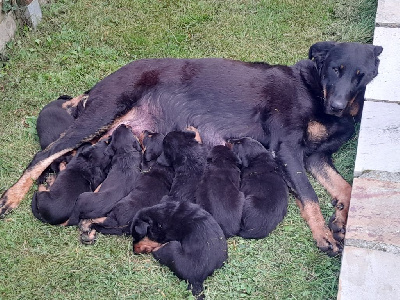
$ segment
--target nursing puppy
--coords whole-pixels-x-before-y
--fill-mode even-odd
[[[172,167],[167,167],[156,163],[157,157],[161,154],[162,148],[162,143],[164,135],[157,133],[153,133],[145,132],[142,144],[145,150],[143,154],[143,160],[146,164],[152,166],[149,170],[140,174],[132,191],[118,202],[106,216],[105,218],[98,216],[94,219],[82,221],[80,225],[81,233],[81,241],[85,243],[90,244],[94,242],[96,231],[105,234],[119,235],[126,234],[130,234],[131,224],[133,218],[138,211],[143,208],[152,206],[159,203],[162,197],[169,192],[172,182],[174,174]]]
[[[270,152],[265,149],[259,142],[251,138],[245,138],[229,140],[232,145],[232,151],[238,155],[242,162],[242,173],[240,190],[245,194],[245,199],[240,230],[238,235],[244,238],[252,238],[257,239],[266,237],[283,219],[287,213],[288,199],[288,189],[286,184],[278,170],[278,168]]]
[[[196,190],[204,169],[206,158],[206,150],[196,139],[196,133],[192,131],[172,131],[165,136],[163,143],[163,151],[157,161],[164,166],[171,166],[174,170],[175,173],[171,188],[169,195],[176,199],[187,201],[195,202]]]
[[[140,210],[132,221],[132,227],[133,247],[135,253],[147,253],[152,252],[153,256],[162,264],[168,267],[181,279],[185,280],[189,283],[188,288],[192,290],[192,294],[198,299],[204,299],[203,288],[203,283],[206,278],[214,272],[214,270],[222,267],[224,262],[227,258],[227,244],[222,230],[212,216],[198,205],[185,201],[183,202],[173,198],[165,202],[151,207]]]
[[[112,157],[111,168],[106,178],[101,185],[98,192],[90,192],[82,193],[78,198],[72,213],[68,221],[68,225],[77,225],[80,219],[87,219],[96,218],[100,216],[105,216],[114,207],[117,202],[127,195],[135,187],[136,181],[140,174],[140,166],[142,159],[141,147],[138,140],[133,134],[130,128],[124,125],[120,125],[114,132],[111,137],[111,141],[106,150],[107,154]]]
[[[94,145],[87,144],[80,147],[77,153],[68,164],[65,170],[61,171],[52,185],[48,189],[43,185],[39,185],[38,191],[34,195],[32,201],[32,211],[35,217],[42,221],[53,225],[57,224],[61,224],[68,220],[73,209],[77,199],[80,194],[85,192],[94,191],[97,187],[106,177],[109,170],[109,165],[111,161],[111,156],[104,152],[108,146],[107,141],[101,141]]]
[[[196,198],[196,203],[210,213],[222,228],[226,238],[236,235],[239,232],[244,201],[244,194],[239,190],[240,186],[240,162],[237,156],[227,147],[222,145],[219,145],[212,148],[208,155],[203,175],[197,189]]]

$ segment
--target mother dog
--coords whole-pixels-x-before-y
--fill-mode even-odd
[[[36,155],[19,180],[3,194],[0,202],[1,216],[17,207],[35,180],[53,160],[74,149],[84,142],[106,135],[121,123],[129,124],[138,136],[144,129],[165,134],[173,130],[182,130],[190,126],[197,128],[205,143],[216,145],[224,143],[226,139],[248,136],[254,138],[276,153],[277,160],[283,168],[287,182],[297,197],[302,216],[308,224],[319,248],[333,256],[341,251],[340,242],[344,236],[351,191],[351,186],[338,174],[332,163],[331,156],[354,132],[354,118],[359,118],[364,99],[365,86],[378,74],[379,55],[383,47],[356,43],[319,42],[309,49],[309,60],[303,60],[292,66],[270,65],[263,63],[253,63],[223,59],[151,59],[135,61],[121,68],[99,82],[90,90],[84,111],[60,139]],[[330,223],[331,231],[326,227],[318,202],[318,198],[306,175],[307,168],[335,199],[336,209]],[[78,97],[71,100],[71,104],[77,104]]]

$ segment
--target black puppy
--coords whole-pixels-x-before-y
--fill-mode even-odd
[[[93,243],[96,231],[106,234],[120,235],[125,234],[130,234],[131,222],[136,213],[142,208],[152,206],[159,203],[162,197],[168,193],[170,189],[174,174],[172,167],[163,166],[155,162],[157,158],[161,153],[163,139],[164,135],[157,133],[153,133],[145,132],[142,144],[145,150],[143,154],[143,159],[147,165],[151,165],[150,171],[142,172],[139,176],[133,189],[128,195],[120,200],[105,217],[99,215],[94,219],[86,220],[81,222],[80,226],[82,233],[82,240],[86,243]]]
[[[240,186],[240,162],[237,156],[227,147],[222,145],[219,145],[212,148],[207,157],[207,161],[203,175],[197,189],[196,198],[196,202],[212,215],[221,227],[224,233],[227,238],[235,235],[239,232],[244,201],[244,194],[239,190]]]
[[[53,225],[57,224],[61,224],[67,221],[74,207],[75,202],[80,194],[84,192],[94,191],[106,177],[109,170],[109,165],[111,161],[111,156],[104,152],[109,145],[107,141],[101,141],[94,145],[87,144],[80,147],[77,153],[68,164],[66,169],[60,172],[58,176],[48,190],[43,185],[39,185],[39,189],[34,195],[32,201],[32,213],[40,220]]]
[[[176,201],[179,199],[170,199],[168,201],[139,211],[132,222],[132,232],[134,253],[147,253],[152,252],[153,256],[162,264],[168,266],[180,279],[187,280],[189,284],[188,288],[192,290],[193,295],[198,299],[204,299],[203,288],[203,283],[206,278],[213,273],[215,269],[222,267],[224,262],[227,258],[227,244],[222,230],[212,216],[198,205],[185,201],[186,202]]]
[[[264,148],[264,146],[254,139],[247,137],[239,139],[229,140],[232,145],[232,151],[236,153],[242,162],[241,189],[245,196],[245,200],[242,217],[241,228],[238,235],[244,238],[264,238],[281,222],[287,213],[288,199],[288,188],[280,173],[271,153]]]
[[[196,133],[192,131],[172,131],[165,136],[163,143],[163,151],[157,161],[160,164],[173,167],[175,173],[171,188],[169,195],[176,199],[187,201],[195,202],[195,197],[197,186],[201,178],[204,168],[206,160],[206,150],[196,139]]]
[[[134,135],[129,127],[121,124],[114,132],[111,137],[111,141],[105,152],[112,157],[111,168],[107,177],[101,185],[98,192],[90,192],[82,193],[78,198],[75,206],[68,221],[68,225],[77,225],[80,219],[89,219],[104,216],[114,207],[117,202],[127,195],[135,187],[136,181],[140,174],[140,166],[142,159],[142,150],[138,140]]]

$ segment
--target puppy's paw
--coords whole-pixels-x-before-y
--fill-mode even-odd
[[[96,230],[91,228],[92,223],[91,220],[81,220],[78,225],[80,233],[80,239],[81,243],[87,245],[91,245],[95,243],[96,239]]]

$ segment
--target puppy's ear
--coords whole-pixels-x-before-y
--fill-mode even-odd
[[[170,162],[169,161],[166,157],[164,151],[163,151],[159,157],[157,159],[157,163],[161,164],[159,165],[167,166],[167,167],[171,166]]]
[[[326,57],[328,53],[336,44],[336,42],[329,41],[327,42],[320,42],[316,43],[310,47],[309,52],[309,56],[308,54],[309,59],[314,61],[319,71],[321,70]]]
[[[144,238],[147,234],[148,229],[150,226],[150,224],[146,222],[142,221],[140,222],[133,222],[131,230],[133,239],[134,239],[134,242],[137,242]]]

